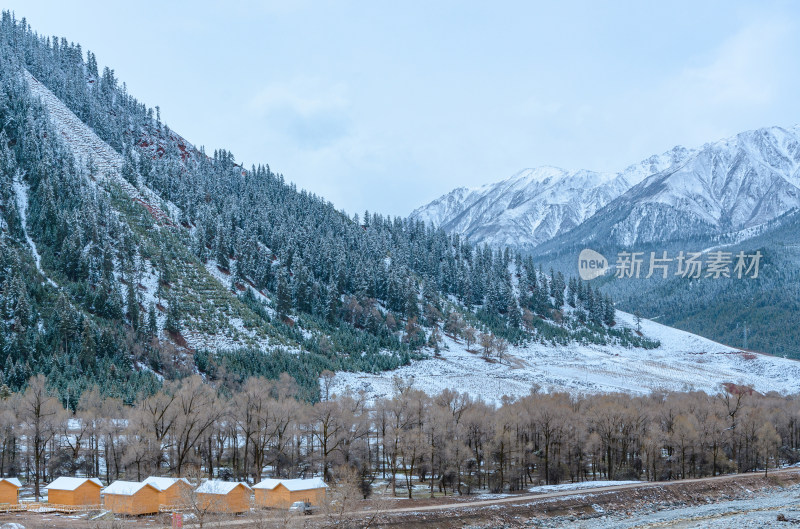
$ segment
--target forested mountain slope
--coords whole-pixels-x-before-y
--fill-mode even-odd
[[[613,301],[590,287],[568,288],[564,275],[544,272],[514,251],[477,247],[422,222],[369,213],[351,218],[318,196],[298,190],[266,165],[243,168],[229,151],[198,149],[161,122],[159,112],[133,99],[109,68],[99,69],[95,55],[66,40],[40,36],[5,12],[0,23],[0,286],[0,343],[3,383],[16,390],[34,373],[45,373],[66,406],[92,384],[131,403],[137,395],[153,392],[163,378],[179,378],[195,371],[224,386],[235,387],[248,375],[278,376],[285,371],[297,379],[306,399],[318,398],[318,378],[323,369],[381,372],[436,353],[445,333],[456,337],[473,328],[500,350],[504,343],[596,343],[653,348],[658,343],[614,327]]]
[[[747,253],[760,252],[762,256],[758,279],[722,278],[716,279],[704,278],[694,280],[672,276],[665,280],[658,277],[636,281],[607,279],[602,289],[614,296],[625,310],[638,311],[645,317],[657,318],[659,322],[712,338],[734,346],[791,358],[800,358],[800,218],[800,211],[794,210],[752,232],[743,240],[736,234],[730,237],[698,239],[684,245],[684,249],[722,251],[735,255],[742,251]]]

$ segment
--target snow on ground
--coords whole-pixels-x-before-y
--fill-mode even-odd
[[[184,329],[180,332],[190,347],[197,350],[201,349],[214,350],[228,350],[247,345],[265,350],[271,349],[270,339],[261,336],[255,331],[246,327],[244,322],[241,318],[229,316],[219,311],[216,317],[227,321],[226,331],[219,334],[210,334],[190,329]],[[215,260],[208,260],[205,265],[206,270],[223,288],[228,289],[231,285],[231,278],[220,270]],[[267,299],[264,295],[249,286],[258,299]],[[217,311],[212,301],[206,300],[210,305],[207,310]],[[235,337],[230,331],[234,331]]]
[[[157,295],[158,291],[158,287],[159,275],[154,265],[149,259],[145,259],[139,254],[137,258],[141,272],[137,277],[138,283],[137,287],[141,298],[142,304],[145,310],[149,310],[151,303],[154,307],[159,304],[166,305],[166,302]],[[156,310],[156,315],[157,325],[159,329],[163,329],[166,321],[166,315],[159,310]],[[116,265],[114,269],[120,269]]]
[[[231,278],[223,272],[221,271],[217,261],[213,259],[210,259],[206,261],[205,267],[209,274],[220,283],[223,287],[227,289],[231,288]],[[259,302],[265,303],[264,308],[267,313],[271,316],[273,316],[277,313],[269,306],[270,299],[265,294],[248,283],[245,283],[243,286],[249,290]],[[231,267],[232,269],[236,260],[231,259]]]
[[[27,227],[28,191],[27,186],[21,181],[19,173],[14,177],[13,186],[16,197],[17,206],[24,235],[29,246],[35,262],[36,267],[39,272],[52,287],[58,288],[57,284],[45,274],[41,266],[41,257],[35,244],[28,232]]]
[[[722,383],[731,382],[751,386],[757,391],[800,392],[800,362],[762,354],[746,353],[695,335],[643,319],[640,327],[645,336],[662,342],[659,348],[649,350],[611,346],[572,344],[565,346],[534,344],[518,347],[509,347],[508,360],[502,364],[484,360],[480,354],[467,351],[464,343],[445,338],[446,348],[440,357],[417,361],[396,370],[377,374],[340,372],[336,374],[333,391],[340,393],[348,389],[366,391],[368,398],[392,396],[395,377],[413,381],[413,386],[434,395],[447,387],[498,404],[503,396],[518,397],[528,394],[534,384],[548,392],[565,391],[573,394],[617,392],[644,394],[657,389],[681,391],[698,389],[715,394]],[[618,325],[635,328],[634,316],[617,311]]]
[[[145,371],[149,372],[156,377],[159,381],[164,382],[164,376],[151,369],[148,365],[140,361],[136,361],[135,364],[140,371]]]
[[[213,259],[208,259],[205,264],[205,267],[209,274],[220,283],[220,285],[227,289],[231,287],[231,280],[229,276],[221,271],[217,262]]]
[[[565,491],[589,489],[593,488],[624,485],[643,483],[640,481],[583,481],[585,482],[568,483],[564,483],[556,485],[549,485],[537,486],[529,488],[528,491],[532,493],[545,493]]]

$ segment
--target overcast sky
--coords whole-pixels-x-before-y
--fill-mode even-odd
[[[150,106],[160,105],[163,120],[194,144],[227,149],[248,166],[260,162],[351,213],[371,210],[400,216],[458,186],[475,186],[505,178],[523,168],[544,165],[614,171],[678,144],[694,146],[751,128],[800,123],[800,56],[800,4],[789,2],[582,2],[348,1],[222,2],[108,2],[6,0],[3,7],[28,20],[38,33],[63,36],[96,53],[100,66],[111,66],[133,95]]]

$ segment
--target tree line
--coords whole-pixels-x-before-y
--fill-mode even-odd
[[[361,493],[367,498],[375,481],[389,481],[393,493],[409,496],[421,484],[433,494],[465,494],[487,490],[493,492],[521,490],[532,485],[603,479],[670,480],[767,469],[797,461],[800,438],[800,400],[797,395],[758,394],[746,387],[728,384],[712,395],[701,392],[657,392],[644,396],[613,394],[571,396],[564,393],[545,394],[534,387],[527,396],[493,405],[449,389],[433,396],[398,379],[392,395],[369,400],[364,393],[332,394],[333,373],[324,373],[321,399],[313,404],[296,398],[298,386],[286,373],[277,380],[250,377],[235,389],[215,388],[195,376],[167,383],[159,390],[129,406],[94,387],[82,394],[74,412],[64,408],[41,374],[31,379],[24,391],[14,393],[0,387],[0,476],[21,476],[33,484],[38,498],[42,484],[62,475],[96,476],[108,482],[118,479],[140,480],[149,475],[201,476],[255,483],[266,477],[296,477],[323,476],[329,483],[345,475],[357,475]]]

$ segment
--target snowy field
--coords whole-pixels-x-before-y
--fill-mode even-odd
[[[654,390],[702,390],[713,394],[726,382],[749,385],[759,392],[776,391],[782,393],[800,392],[800,362],[761,354],[745,353],[701,337],[647,320],[642,320],[641,329],[645,336],[660,341],[661,347],[651,350],[613,346],[585,345],[549,346],[534,344],[523,347],[509,347],[508,359],[502,364],[485,360],[479,354],[467,351],[464,343],[447,339],[441,357],[418,361],[393,371],[378,374],[358,373],[336,373],[333,390],[340,393],[349,388],[355,391],[364,390],[371,399],[392,395],[395,377],[413,382],[413,386],[434,395],[447,387],[498,404],[503,396],[517,397],[528,394],[532,386],[537,385],[545,392],[565,391],[573,394],[616,392],[644,394]],[[633,315],[617,311],[618,325],[635,328]]]

